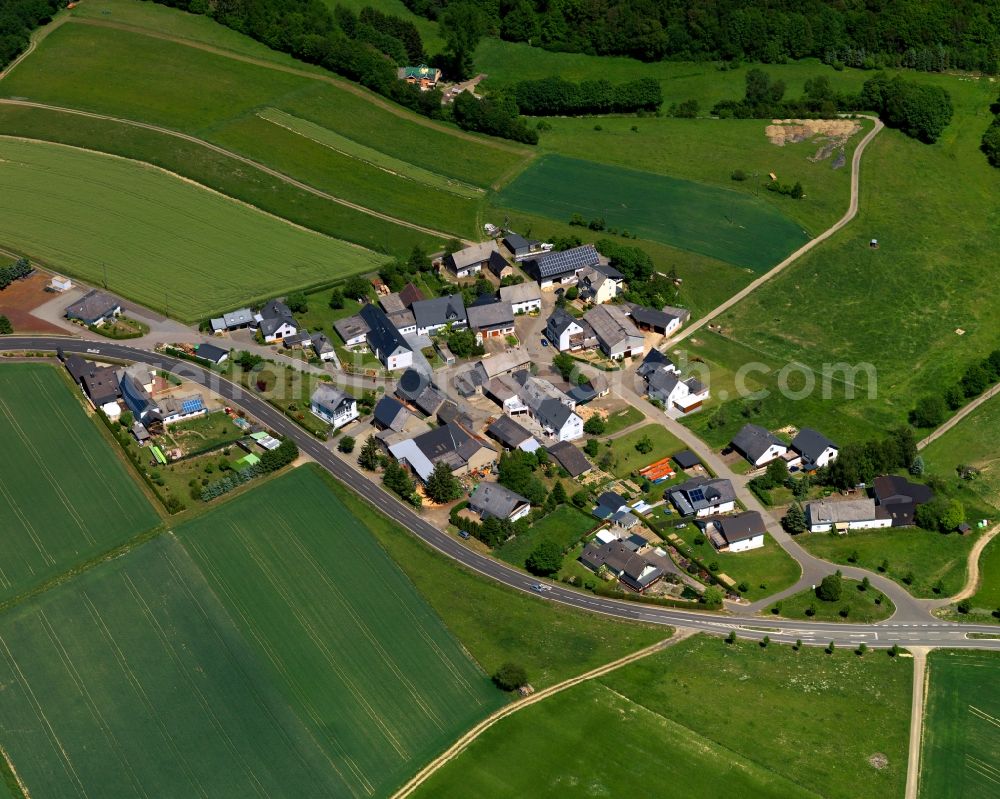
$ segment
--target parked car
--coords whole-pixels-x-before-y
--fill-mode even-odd
[[[470,534],[469,532],[465,530],[461,530],[458,534],[460,538],[464,539],[468,539],[470,538]]]
[[[541,340],[541,345],[544,347],[548,347],[549,343],[547,339],[543,337]]]
[[[539,592],[552,591],[551,586],[539,583],[536,583],[531,586],[532,590]]]

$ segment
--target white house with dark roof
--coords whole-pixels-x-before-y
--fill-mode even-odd
[[[671,502],[677,509],[681,516],[693,516],[702,517],[730,513],[735,509],[736,496],[731,482],[723,478],[696,477],[688,480],[669,489],[667,493]]]
[[[323,383],[317,386],[310,398],[310,409],[313,414],[337,429],[356,419],[359,415],[356,401],[350,394],[335,386]]]
[[[501,300],[495,300],[491,302],[478,302],[468,307],[466,311],[468,327],[476,334],[477,342],[481,344],[487,338],[501,338],[513,334],[515,329],[513,308],[511,303]]]
[[[825,532],[833,530],[839,533],[845,533],[851,530],[880,529],[892,526],[893,522],[892,516],[886,507],[877,505],[872,498],[837,501],[824,500],[808,503],[805,508],[807,524],[810,532]]]
[[[560,352],[577,350],[591,346],[596,340],[592,327],[585,320],[576,318],[563,308],[556,308],[547,321],[545,333],[547,338]]]
[[[509,302],[515,315],[537,311],[541,310],[541,291],[536,282],[525,282],[515,285],[500,287],[499,294],[502,301]]]
[[[826,467],[836,459],[839,453],[839,447],[824,435],[810,428],[802,428],[792,441],[785,457],[790,468],[799,468],[808,471]]]
[[[481,482],[474,489],[469,500],[469,508],[479,514],[480,518],[484,520],[490,518],[505,519],[513,522],[525,517],[531,512],[531,502],[526,498],[497,483],[487,482]]]
[[[502,241],[503,245],[517,262],[522,262],[534,258],[543,253],[552,250],[552,244],[546,244],[536,240],[529,240],[519,234],[511,232],[506,235]]]
[[[347,347],[352,347],[361,345],[367,343],[367,335],[369,331],[369,326],[360,315],[353,315],[334,322],[334,328]]]
[[[766,429],[758,425],[748,423],[735,435],[731,442],[731,447],[754,466],[759,467],[767,464],[776,459],[784,457],[787,451],[787,445]]]
[[[413,355],[412,349],[400,332],[393,326],[383,310],[374,304],[367,304],[361,309],[360,316],[368,327],[366,338],[369,348],[388,370],[406,369],[412,365]]]
[[[661,368],[650,373],[647,378],[647,392],[650,398],[660,401],[667,409],[674,408],[684,413],[689,413],[699,408],[709,396],[709,389],[693,376],[683,381],[674,368]]]
[[[593,244],[586,244],[563,251],[545,253],[525,262],[525,269],[539,284],[542,289],[576,282],[580,272],[587,267],[595,267],[601,263],[600,256]]]
[[[764,547],[766,527],[762,517],[757,511],[746,511],[732,516],[712,516],[699,519],[695,523],[707,536],[715,548],[721,552],[741,552]]]
[[[450,325],[456,329],[464,328],[467,323],[466,311],[463,299],[460,294],[455,294],[414,302],[411,306],[415,321],[417,335],[430,335]]]
[[[109,294],[96,290],[91,290],[78,301],[68,306],[65,310],[65,314],[68,319],[81,322],[86,325],[93,326],[99,326],[120,315],[122,311],[120,302]]]

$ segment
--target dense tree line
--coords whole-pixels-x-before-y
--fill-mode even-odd
[[[0,5],[0,68],[4,67],[24,51],[28,46],[31,34],[34,29],[49,22],[56,11],[66,6],[68,0],[4,0]]]
[[[837,459],[827,467],[818,471],[815,480],[819,483],[841,489],[850,489],[861,483],[871,484],[875,477],[901,469],[909,470],[917,457],[916,441],[912,428],[904,426],[891,431],[887,438],[879,440],[875,439],[862,443],[854,443],[846,445],[841,449]]]
[[[453,105],[453,114],[456,122],[462,128],[529,144],[537,144],[538,138],[537,131],[528,127],[524,120],[520,118],[518,105],[513,96],[503,92],[488,95],[482,99],[478,99],[466,91],[456,98]]]
[[[27,259],[21,258],[6,267],[0,267],[0,290],[5,288],[16,280],[22,279],[30,274],[32,270]]]
[[[983,135],[981,142],[981,148],[991,166],[1000,168],[1000,96],[997,101],[990,107],[994,114],[994,118]]]
[[[675,60],[746,60],[774,63],[807,57],[817,57],[831,64],[867,68],[898,66],[930,71],[953,68],[996,72],[1000,61],[1000,7],[995,0],[862,0],[848,4],[836,0],[601,0],[584,3],[546,0],[486,0],[478,4],[491,32],[506,40],[524,42],[550,50],[605,55],[624,55],[646,61]],[[468,4],[469,0],[403,0],[412,11],[433,20],[445,15],[452,6]]]
[[[162,4],[205,15],[274,49],[288,53],[305,62],[316,64],[356,82],[398,103],[426,116],[441,117],[441,93],[437,90],[423,91],[397,78],[397,67],[410,62],[413,55],[423,56],[424,49],[418,33],[412,23],[397,19],[371,8],[365,8],[357,15],[342,6],[332,11],[320,0],[233,0],[229,2],[210,3],[205,0],[154,0]]]
[[[534,116],[557,115],[582,115],[616,113],[625,113],[656,110],[663,102],[662,90],[658,81],[651,78],[644,78],[615,85],[606,80],[593,80],[576,83],[556,76],[535,80],[526,80],[516,83],[512,88],[520,113]]]
[[[647,252],[638,247],[625,245],[610,239],[600,239],[595,245],[599,252],[608,258],[611,266],[621,272],[625,279],[626,289],[623,299],[641,305],[658,309],[666,305],[673,305],[678,301],[677,274],[673,268],[666,274],[655,269],[652,259]]]
[[[719,101],[712,109],[713,114],[722,118],[768,118],[780,116],[830,116],[839,111],[876,111],[887,126],[899,129],[906,135],[933,144],[951,121],[953,110],[949,93],[943,88],[906,80],[898,76],[890,78],[884,73],[877,73],[865,82],[859,95],[834,93],[825,75],[806,80],[804,95],[797,100],[784,99],[786,87],[783,80],[774,80],[762,69],[752,69],[747,72],[745,93],[743,99]]]

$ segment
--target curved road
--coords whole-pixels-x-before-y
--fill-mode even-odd
[[[386,492],[381,487],[340,460],[331,451],[258,396],[214,373],[207,372],[194,364],[157,353],[103,341],[39,336],[0,336],[0,351],[67,351],[132,361],[141,361],[200,384],[251,414],[272,430],[295,441],[300,450],[375,507],[435,549],[480,574],[519,591],[531,592],[537,580],[507,565],[469,549],[453,537],[435,527]],[[538,597],[587,611],[633,621],[691,628],[710,633],[725,634],[734,629],[741,636],[757,640],[768,634],[774,641],[791,642],[800,639],[807,645],[824,645],[835,639],[839,645],[855,646],[864,641],[869,647],[924,646],[1000,649],[1000,639],[968,639],[967,633],[976,632],[997,635],[1000,628],[987,625],[961,625],[946,622],[858,624],[818,623],[735,615],[730,616],[667,608],[599,597],[553,585]]]

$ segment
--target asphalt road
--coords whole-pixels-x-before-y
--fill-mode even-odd
[[[156,368],[169,371],[218,393],[233,405],[242,408],[272,430],[295,441],[301,450],[352,490],[435,549],[485,577],[540,598],[595,613],[640,622],[692,628],[719,635],[735,630],[739,636],[757,640],[768,634],[774,642],[793,642],[800,638],[805,645],[825,645],[834,640],[838,645],[855,647],[864,641],[869,647],[913,646],[1000,649],[1000,639],[968,639],[967,633],[1000,634],[1000,627],[928,621],[907,623],[890,621],[874,624],[809,622],[740,615],[726,615],[675,609],[599,597],[550,583],[545,592],[535,592],[532,587],[540,581],[507,565],[467,548],[459,540],[437,529],[362,474],[348,466],[322,444],[266,402],[244,388],[189,362],[120,344],[80,339],[33,336],[0,336],[0,351],[54,351],[58,349],[116,359],[145,362]]]

